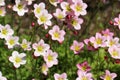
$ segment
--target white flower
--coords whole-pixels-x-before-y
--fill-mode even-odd
[[[14,1],[16,2],[16,5],[13,6],[13,10],[17,12],[19,16],[23,16],[27,11],[28,13],[28,9],[26,8],[26,4],[25,4],[21,2],[19,1],[21,0],[16,1],[18,0]]]
[[[60,19],[64,20],[62,19],[64,19],[66,15],[65,11],[61,11],[61,9],[57,8],[55,13],[52,14],[57,18]]]
[[[8,36],[6,39],[6,46],[7,44],[9,49],[14,47],[15,45],[19,44],[18,39],[19,41],[19,37],[15,36],[16,37],[12,36]]]
[[[47,10],[43,10],[45,11],[42,11],[40,15],[36,18],[38,18],[38,23],[39,25],[43,24],[47,26],[51,26],[52,24],[50,20],[52,17],[51,13],[50,15]]]
[[[31,42],[27,42],[27,40],[25,39],[23,39],[21,44],[19,45],[25,50],[29,50],[27,51],[31,50],[30,44],[31,46]]]
[[[10,28],[10,24],[9,26],[8,24],[4,26],[0,25],[0,38],[5,38],[14,34],[14,31]]]
[[[46,52],[50,47],[48,44],[45,44],[43,39],[41,39],[38,43],[34,43],[32,46],[34,50],[35,48],[34,56],[40,56],[40,55],[44,56]]]
[[[20,53],[20,55],[18,51],[13,51],[12,56],[9,57],[9,61],[13,63],[16,68],[20,67],[20,65],[22,65],[26,64],[26,59],[25,61],[26,54],[24,53]]]
[[[42,2],[40,3],[37,5],[38,4],[34,4],[34,13],[36,17],[41,14],[41,12],[45,10],[45,3]]]
[[[0,80],[7,80],[7,78],[2,76],[2,72],[0,70]]]
[[[4,0],[0,0],[0,6],[5,6],[5,1]]]
[[[57,53],[52,51],[53,50],[47,50],[47,54],[46,52],[44,56],[44,61],[45,61],[48,67],[52,67],[53,65],[57,65],[58,64],[58,60],[57,57],[58,59],[58,54]]]
[[[5,8],[6,7],[0,7],[0,16],[5,16],[6,13]]]

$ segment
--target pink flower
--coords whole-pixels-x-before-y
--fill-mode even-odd
[[[67,74],[65,73],[59,74],[55,73],[54,75],[54,79],[57,80],[67,80]]]
[[[104,30],[102,32],[103,36],[108,37],[113,37],[114,35],[114,33],[112,31],[111,33],[109,29]]]
[[[91,43],[93,44],[94,48],[102,47],[106,47],[106,43],[105,42],[106,38],[99,33],[96,33],[95,37],[91,37],[90,40]]]
[[[58,59],[57,61],[58,54],[56,52],[52,52],[52,50],[47,50],[47,51],[44,56],[44,59],[48,67],[52,67],[53,65],[57,65],[58,63]]]
[[[78,64],[76,65],[78,69],[83,71],[87,72],[91,70],[91,67],[89,66],[87,61],[84,62],[80,64]]]
[[[38,20],[37,21],[39,25],[43,25],[42,24],[47,27],[45,27],[45,29],[49,28],[46,26],[51,26],[52,24],[52,22],[50,20],[52,19],[52,15],[48,13],[48,11],[47,10],[43,10],[40,15],[37,16]]]
[[[0,38],[7,38],[8,36],[12,36],[14,33],[15,32],[11,29],[10,24],[9,26],[8,24],[4,26],[0,25]]]
[[[87,9],[87,4],[82,2],[81,0],[78,1],[76,0],[75,3],[70,6],[70,7],[74,12],[76,16],[85,15],[87,14],[86,7]]]
[[[79,30],[81,29],[81,24],[83,23],[83,19],[82,18],[74,17],[72,20],[72,27],[73,25],[74,29]]]
[[[41,14],[41,12],[45,10],[45,3],[42,2],[40,3],[37,5],[38,4],[34,4],[34,13],[36,17]]]
[[[91,73],[87,73],[83,71],[79,70],[78,69],[77,75],[78,73],[78,78],[77,76],[76,80],[94,80],[92,78],[92,74]]]
[[[96,50],[95,49],[90,41],[90,39],[85,39],[84,42],[86,45],[88,50],[92,51]]]
[[[40,56],[40,55],[44,56],[46,52],[50,47],[48,44],[45,44],[43,39],[41,39],[38,43],[34,43],[32,46],[34,50],[35,48],[34,56]]]
[[[5,7],[0,7],[0,16],[5,16],[6,12]]]
[[[114,18],[114,24],[116,27],[117,25],[120,30],[120,13],[118,17]]]
[[[109,48],[108,51],[110,53],[111,57],[116,59],[120,59],[120,48],[116,46],[113,46]]]
[[[62,9],[66,12],[67,12],[71,11],[70,4],[67,2],[61,2],[60,6],[61,6]]]
[[[108,37],[106,43],[107,46],[110,47],[116,45],[120,44],[119,43],[119,38],[118,37],[112,38],[114,37]]]
[[[69,48],[74,51],[75,54],[78,54],[84,46],[84,43],[82,42],[78,42],[75,40],[74,39],[72,46]]]
[[[61,11],[61,9],[57,8],[55,13],[53,13],[54,16],[59,19],[62,20],[64,19],[66,15],[65,11]]]
[[[108,71],[107,69],[105,72],[105,75],[101,76],[100,78],[104,80],[115,80],[113,79],[117,77],[117,74],[115,73],[110,73],[109,69]]]
[[[64,30],[60,30],[60,29],[58,25],[54,25],[56,26],[53,26],[52,30],[49,31],[49,33],[52,37],[52,40],[56,40],[60,42],[63,42],[64,40],[65,31]]]

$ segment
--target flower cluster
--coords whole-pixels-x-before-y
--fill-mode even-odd
[[[41,39],[38,43],[34,43],[32,46],[35,51],[34,52],[34,56],[37,57],[42,56],[43,57],[45,62],[46,62],[46,64],[44,63],[42,66],[42,71],[46,76],[47,74],[48,68],[52,67],[53,65],[57,65],[58,63],[58,59],[57,61],[58,54],[57,53],[52,51],[51,49],[50,51],[50,46],[49,45],[45,43],[43,39]]]
[[[49,11],[45,9],[45,3],[42,2],[38,4],[34,4],[34,13],[37,18],[37,21],[39,25],[42,25],[43,24],[46,30],[48,27],[49,26],[53,25],[52,24],[52,22],[50,20],[52,19],[52,15],[47,12]]]
[[[93,80],[92,75],[93,74],[89,72],[91,69],[91,67],[89,66],[87,61],[84,62],[80,64],[75,65],[77,66],[78,70],[77,72],[78,76],[76,79],[77,80]]]

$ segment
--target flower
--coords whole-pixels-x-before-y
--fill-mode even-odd
[[[57,1],[59,0],[49,0],[50,3],[56,7],[59,2]]]
[[[58,63],[58,59],[57,61],[58,54],[56,52],[52,52],[52,50],[47,50],[47,51],[44,56],[44,60],[46,63],[48,67],[52,67],[53,65],[57,65]]]
[[[65,73],[59,74],[55,73],[54,75],[54,79],[57,80],[69,80],[67,78],[67,74]]]
[[[64,19],[66,15],[65,11],[61,11],[61,9],[57,8],[55,13],[53,13],[54,16],[59,19],[62,20]]]
[[[10,24],[9,26],[8,24],[4,26],[0,25],[0,38],[7,38],[8,36],[12,36],[14,33],[15,32],[11,29]]]
[[[76,80],[94,80],[92,78],[92,74],[90,73],[85,72],[80,70],[78,70],[77,75],[78,73],[78,78],[77,76]]]
[[[106,39],[104,35],[103,37],[100,33],[96,33],[95,37],[91,37],[90,40],[91,43],[93,44],[94,48],[102,47],[106,47],[106,42],[105,44]]]
[[[35,56],[37,57],[41,55],[44,56],[46,52],[50,47],[48,44],[45,44],[43,39],[41,39],[38,43],[34,43],[32,46],[34,50],[35,48],[34,56]]]
[[[19,16],[23,16],[27,11],[28,13],[28,9],[26,8],[26,4],[23,2],[19,0],[14,1],[17,3],[13,6],[13,10],[17,12]]]
[[[48,66],[44,63],[41,68],[42,68],[42,72],[45,76],[46,74],[47,76]]]
[[[19,41],[19,37],[15,36],[7,36],[9,37],[5,38],[6,42],[6,46],[7,45],[9,49],[14,47],[14,46],[19,44],[18,39]]]
[[[120,30],[120,13],[118,17],[114,18],[114,24],[116,27],[117,25]]]
[[[30,44],[31,46],[31,42],[27,42],[27,40],[25,39],[23,39],[21,44],[19,45],[25,50],[29,50],[27,51],[31,50]]]
[[[109,29],[104,30],[102,32],[103,36],[107,37],[105,38],[109,37],[113,37],[114,35],[114,33],[112,31],[111,33]]]
[[[113,47],[108,48],[108,52],[110,53],[111,57],[116,59],[120,59],[120,48],[116,46],[111,46]]]
[[[74,12],[76,16],[85,15],[87,14],[86,10],[87,6],[87,4],[82,2],[82,0],[77,0],[79,1],[75,1],[75,3],[70,6],[71,8]]]
[[[118,37],[112,38],[114,37],[108,37],[106,43],[107,46],[110,47],[116,45],[120,44],[119,43],[119,38]]]
[[[56,40],[60,42],[63,42],[64,40],[65,31],[64,30],[60,30],[59,26],[58,25],[54,25],[52,29],[53,30],[49,30],[49,34],[52,36],[52,40]]]
[[[70,4],[67,2],[61,2],[61,4],[60,5],[63,10],[63,11],[67,12],[71,11]]]
[[[26,59],[25,61],[26,54],[24,53],[20,53],[20,55],[18,51],[13,51],[12,54],[13,55],[9,57],[9,61],[12,62],[15,67],[17,68],[21,67],[19,66],[22,65],[26,64]]]
[[[74,54],[78,54],[84,46],[84,43],[82,42],[78,42],[75,40],[74,39],[72,46],[69,48],[74,51]]]
[[[5,8],[6,7],[0,7],[0,16],[5,16],[6,13]]]
[[[36,17],[41,14],[41,12],[45,10],[45,3],[42,2],[40,3],[37,5],[38,4],[34,4],[34,13]]]
[[[5,0],[0,0],[0,6],[5,6]]]
[[[78,69],[83,71],[87,72],[91,70],[91,67],[89,66],[87,61],[84,62],[80,64],[78,64],[76,65]]]
[[[0,80],[7,80],[7,78],[2,76],[2,72],[0,70]]]
[[[26,0],[28,3],[28,5],[31,5],[33,3],[31,2],[36,0],[27,0]]]
[[[46,26],[51,26],[52,24],[53,23],[49,20],[52,18],[52,15],[47,12],[49,11],[45,10],[44,11],[43,10],[39,16],[37,16],[38,20],[37,20],[39,25],[44,24]],[[47,27],[46,28],[47,30]]]
[[[113,79],[117,77],[117,74],[115,73],[110,73],[110,71],[108,70],[106,70],[105,73],[106,74],[100,77],[102,80],[115,80]]]
[[[81,29],[81,24],[83,23],[83,19],[82,18],[74,17],[72,20],[72,27],[73,25],[74,29],[79,30]]]

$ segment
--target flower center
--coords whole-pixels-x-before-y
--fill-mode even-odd
[[[111,80],[111,78],[108,74],[105,78],[105,80]]]
[[[118,56],[118,52],[117,51],[113,51],[112,54],[114,56]]]
[[[24,43],[21,45],[23,49],[26,49],[27,48],[27,44]]]
[[[2,29],[2,32],[1,33],[5,35],[8,33],[7,29]]]
[[[9,44],[12,45],[16,42],[12,39],[10,41],[9,39]]]
[[[97,40],[96,38],[96,43],[98,44],[102,44],[102,39],[98,38]]]
[[[76,9],[77,11],[81,11],[82,10],[82,6],[78,5],[77,4]]]
[[[112,46],[116,43],[114,41],[110,41],[109,45]]]
[[[45,16],[41,16],[40,19],[41,22],[45,23],[47,20],[47,18]]]
[[[73,26],[76,26],[77,25],[77,21],[75,20],[72,21]]]
[[[53,56],[50,55],[46,58],[48,58],[48,61],[52,61],[53,60]]]
[[[60,13],[58,16],[58,19],[62,19],[63,17],[62,13],[61,15]]]
[[[83,80],[88,80],[87,77],[83,76],[82,79]]]
[[[60,34],[57,32],[55,32],[54,35],[55,38],[59,38]]]
[[[75,51],[79,51],[80,49],[80,47],[79,46],[75,46]]]
[[[59,77],[58,80],[64,80],[64,78]]]
[[[18,8],[19,10],[23,9],[23,5],[22,4],[18,4]]]
[[[41,11],[42,10],[38,7],[36,10],[37,13],[40,13]]]
[[[38,46],[37,49],[40,53],[41,52],[43,51],[43,47],[42,46]]]
[[[0,14],[3,14],[3,10],[1,8],[0,10]]]
[[[20,63],[22,61],[21,58],[17,57],[16,56],[15,61],[16,63]]]

